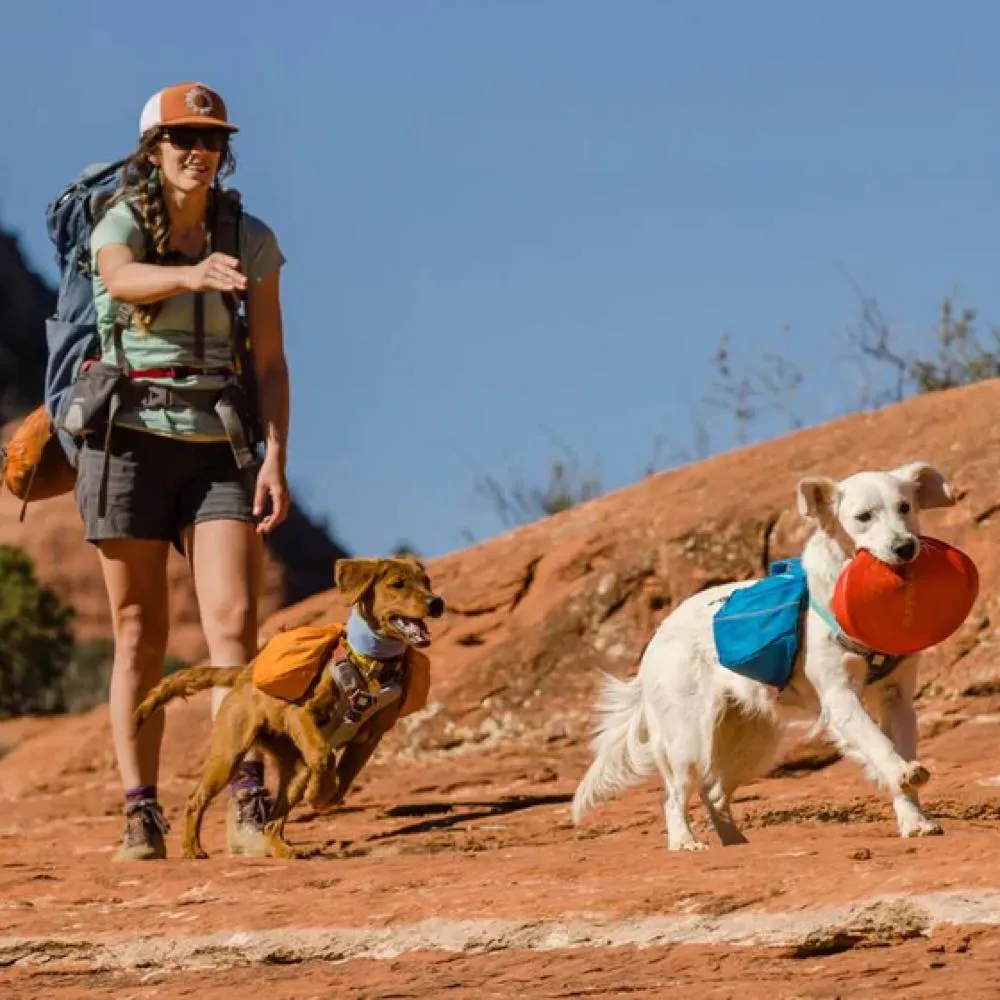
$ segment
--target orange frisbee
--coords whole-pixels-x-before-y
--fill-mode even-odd
[[[911,562],[896,567],[881,561],[865,550],[858,551],[840,573],[831,602],[831,610],[842,629],[852,638],[876,651],[892,655],[907,655],[940,643],[956,631],[969,613],[978,595],[979,577],[975,564],[964,552],[938,539],[921,536],[919,555]]]

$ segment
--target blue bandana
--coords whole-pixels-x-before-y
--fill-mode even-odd
[[[383,635],[374,631],[355,608],[352,608],[346,627],[346,636],[348,644],[358,653],[364,656],[383,661],[391,660],[404,654],[408,645],[401,640]]]

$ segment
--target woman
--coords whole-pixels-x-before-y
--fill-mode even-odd
[[[163,858],[166,825],[157,797],[158,758],[163,728],[162,714],[133,738],[130,718],[137,704],[162,675],[168,632],[167,558],[171,542],[184,554],[192,571],[210,663],[220,666],[245,664],[257,649],[257,600],[263,559],[262,536],[284,520],[289,505],[285,474],[289,397],[279,293],[279,270],[285,260],[269,227],[249,214],[242,217],[239,259],[213,250],[212,218],[222,179],[235,168],[229,141],[234,131],[221,96],[201,84],[183,83],[160,90],[146,104],[140,117],[140,142],[129,163],[128,181],[92,231],[93,288],[104,361],[132,369],[133,384],[148,394],[152,385],[184,390],[157,405],[140,397],[120,410],[106,445],[103,430],[89,435],[79,461],[76,495],[88,540],[97,546],[113,619],[115,650],[110,689],[111,732],[125,795],[125,824],[116,860]],[[262,462],[241,473],[222,422],[210,406],[178,404],[178,398],[213,399],[233,369],[230,307],[236,297],[245,297],[265,452]],[[262,827],[268,806],[261,759],[246,759],[233,785],[227,822],[230,853],[265,855]],[[226,691],[213,691],[213,716]]]

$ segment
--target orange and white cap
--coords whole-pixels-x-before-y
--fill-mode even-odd
[[[148,100],[142,110],[140,118],[140,136],[154,128],[174,126],[197,126],[226,129],[232,132],[238,131],[237,127],[228,121],[225,103],[217,92],[199,82],[184,82],[161,89]]]

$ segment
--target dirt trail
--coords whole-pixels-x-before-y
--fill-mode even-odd
[[[440,751],[409,762],[377,760],[349,807],[323,818],[304,811],[290,827],[290,838],[314,854],[299,862],[228,859],[222,852],[222,808],[213,809],[205,836],[211,860],[122,866],[107,861],[118,829],[116,790],[108,776],[71,769],[50,787],[11,800],[0,842],[0,996],[24,999],[37,990],[56,997],[236,996],[255,982],[275,997],[438,997],[662,996],[821,997],[871,995],[932,996],[942,980],[976,997],[1000,987],[1000,880],[996,857],[1000,760],[1000,699],[991,697],[927,704],[926,732],[948,717],[952,725],[927,738],[924,759],[935,773],[924,800],[947,829],[944,837],[907,841],[897,838],[890,810],[848,761],[763,779],[742,792],[735,808],[751,844],[725,850],[714,843],[699,809],[696,824],[714,845],[708,853],[672,855],[665,848],[657,786],[651,781],[601,808],[579,828],[572,827],[567,805],[585,757],[581,747],[548,750],[516,743],[458,755]],[[164,785],[172,852],[189,775],[178,773]],[[183,729],[207,707],[199,699],[171,710],[170,731]],[[874,993],[854,991],[858,975]],[[46,736],[42,726],[22,746]]]
[[[0,804],[0,997],[238,997],[254,990],[279,998],[686,997],[778,998],[1000,996],[1000,673],[998,658],[1000,383],[992,382],[856,417],[682,469],[432,564],[432,573],[451,610],[434,628],[432,704],[392,732],[342,809],[326,817],[297,812],[288,835],[314,855],[297,863],[224,857],[221,803],[210,812],[205,835],[210,861],[176,860],[180,812],[203,759],[208,731],[207,697],[169,707],[160,788],[171,828],[168,862],[119,867],[109,861],[119,829],[119,795],[104,708],[72,719],[20,720],[0,726]],[[703,854],[667,852],[656,783],[632,789],[573,827],[568,802],[587,762],[588,715],[600,669],[627,676],[659,618],[686,595],[716,580],[748,578],[773,559],[799,551],[806,530],[794,511],[794,481],[807,472],[841,475],[861,466],[886,467],[916,458],[933,460],[952,478],[960,503],[927,519],[925,527],[972,552],[981,571],[982,592],[967,625],[921,665],[920,758],[933,775],[921,798],[946,835],[906,842],[897,836],[889,805],[850,762],[837,760],[827,747],[790,747],[783,767],[740,791],[734,810],[751,843],[723,850],[696,808],[696,831],[713,845]],[[265,622],[265,637],[283,624],[342,617],[338,595],[331,592],[280,612]]]

